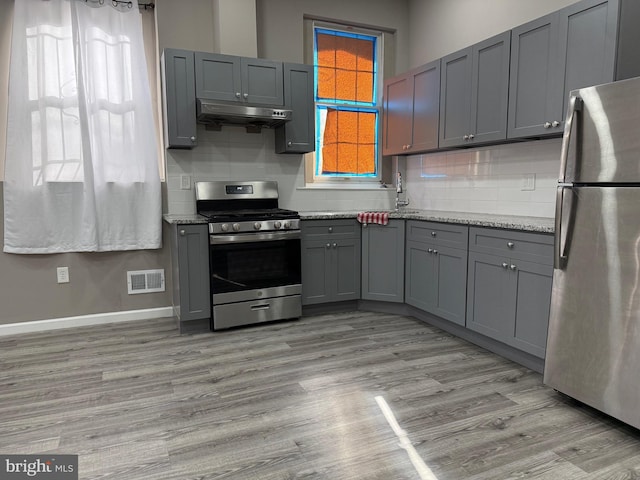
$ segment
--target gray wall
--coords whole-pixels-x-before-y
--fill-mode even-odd
[[[578,0],[409,0],[409,29],[410,35],[409,61],[412,68],[466,47],[497,34],[572,4]]]

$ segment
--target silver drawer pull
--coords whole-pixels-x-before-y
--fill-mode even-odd
[[[437,255],[438,254],[438,250],[434,249],[433,252],[433,253]]]
[[[511,264],[509,268],[514,271],[518,268],[517,267],[515,264]]]
[[[508,248],[513,248],[515,244],[512,242],[508,242],[507,244]]]
[[[438,234],[434,231],[431,231],[431,235],[432,237],[436,237],[437,235]]]
[[[184,229],[181,229],[179,233],[180,233],[181,236],[183,236],[187,233],[186,232]]]
[[[332,233],[333,231],[333,227],[329,227],[328,230],[329,233]]]
[[[432,248],[428,248],[428,253],[432,253],[433,251],[433,249]]]
[[[509,264],[505,262],[503,262],[502,265],[502,267],[506,269],[507,268],[509,267]]]
[[[258,310],[266,310],[270,308],[270,304],[260,304],[256,305],[252,305],[250,308],[255,311]]]

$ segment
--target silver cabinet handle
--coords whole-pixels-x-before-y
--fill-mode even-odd
[[[195,136],[191,136],[190,139],[193,143],[194,142],[196,141],[196,137]]]
[[[466,135],[466,133],[463,137],[464,140],[469,140],[469,135]]]
[[[333,232],[333,227],[328,227],[328,232],[331,233]]]
[[[186,232],[184,229],[181,229],[179,232],[181,236],[185,236]]]
[[[438,250],[434,249],[433,252],[433,254],[437,255],[438,254]]]
[[[327,250],[329,248],[330,248],[331,245],[328,243],[326,245]]]
[[[469,134],[468,138],[471,140],[473,140],[475,136],[473,135],[475,134]]]
[[[547,129],[551,128],[552,124],[549,122],[545,122],[543,125],[544,128]]]
[[[506,269],[507,268],[509,267],[509,264],[505,262],[503,262],[502,265],[502,267]]]
[[[333,243],[332,246],[334,249],[337,248],[337,243]]]
[[[249,95],[247,94],[249,93],[244,93],[243,96],[246,100],[247,99]]]
[[[554,127],[554,128],[559,126],[560,124],[561,123],[555,120],[552,123],[552,127]]]
[[[436,237],[437,235],[438,234],[434,231],[430,231],[432,232],[430,233],[432,237]]]
[[[287,146],[291,147],[292,145],[292,141],[288,141],[287,144]]]
[[[507,244],[508,248],[512,249],[512,247],[513,249],[515,244],[512,242],[508,242]]]
[[[433,249],[432,248],[428,248],[428,253],[432,253],[433,251]]]
[[[515,271],[517,268],[518,267],[514,264],[511,264],[509,268],[513,271]]]
[[[241,96],[241,93],[240,92],[236,92],[235,96],[238,98],[242,97]]]
[[[410,144],[407,145],[407,150],[412,148],[412,145]]]
[[[363,223],[362,226],[364,228],[365,228],[369,225],[367,223]]]

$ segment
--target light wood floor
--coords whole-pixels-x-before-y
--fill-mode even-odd
[[[492,479],[615,480],[640,478],[640,433],[542,386],[540,375],[410,318],[376,313],[357,312],[319,316],[217,333],[179,336],[171,318],[0,338],[0,454],[54,453],[79,454],[80,479],[326,479],[337,480],[360,479]],[[389,407],[386,418],[381,408]]]

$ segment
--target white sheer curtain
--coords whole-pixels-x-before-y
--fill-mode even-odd
[[[137,0],[114,7],[111,0],[18,0],[15,5],[11,54],[4,191],[4,251],[11,253],[53,253],[77,251],[101,251],[157,248],[161,247],[161,201],[158,154]]]

